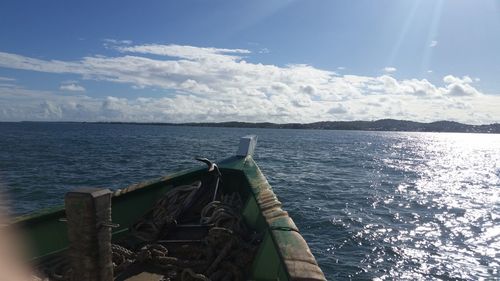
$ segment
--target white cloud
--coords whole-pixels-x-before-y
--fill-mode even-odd
[[[232,60],[241,59],[240,54],[249,54],[250,51],[242,49],[232,49],[210,48],[205,48],[189,46],[175,45],[166,45],[150,44],[148,45],[126,46],[118,46],[114,47],[119,51],[122,52],[146,54],[175,57],[193,60]]]
[[[106,38],[102,40],[103,44],[106,48],[115,48],[115,46],[120,45],[130,45],[134,42],[131,40],[119,40]]]
[[[438,41],[434,40],[433,39],[429,45],[429,47],[431,47],[432,48],[437,46],[438,45]]]
[[[85,88],[82,86],[72,82],[73,83],[64,83],[60,85],[59,89],[63,91],[81,92],[85,92]]]
[[[16,80],[16,79],[8,77],[4,77],[0,76],[0,82],[12,82]]]
[[[335,105],[328,110],[328,113],[333,114],[331,115],[344,114],[348,112],[348,109],[342,104],[338,104],[336,105]]]
[[[398,70],[394,67],[387,67],[383,68],[383,71],[387,73],[393,73],[397,71]]]
[[[464,76],[461,78],[450,75],[448,75],[443,78],[443,82],[447,83],[445,93],[451,96],[479,96],[480,92],[472,86],[470,85],[474,81],[468,76]]]
[[[261,48],[258,52],[258,53],[263,54],[269,54],[270,52],[271,51],[267,48]]]
[[[468,76],[463,76],[462,78],[453,76],[454,75],[448,75],[443,78],[443,82],[444,82],[447,84],[457,83],[458,84],[469,84],[473,82],[471,78]]]
[[[281,66],[246,62],[242,56],[250,55],[250,51],[241,49],[202,48],[190,46],[149,44],[145,45],[128,45],[118,42],[113,48],[119,51],[117,56],[92,56],[73,61],[42,60],[4,52],[0,52],[0,67],[19,69],[51,73],[68,73],[86,79],[124,83],[147,94],[147,89],[155,89],[154,94],[138,98],[110,97],[105,93],[99,98],[83,95],[67,95],[0,84],[0,120],[146,121],[159,122],[230,121],[310,122],[329,119],[338,120],[393,118],[403,118],[421,121],[433,121],[437,119],[451,119],[477,123],[500,121],[500,113],[491,103],[500,104],[500,97],[482,93],[473,86],[473,80],[468,76],[459,77],[448,75],[443,78],[443,85],[436,85],[425,79],[396,79],[388,75],[375,76],[343,75],[309,66],[298,64]],[[85,90],[75,81],[67,81],[61,85],[61,89]],[[483,112],[481,116],[470,119],[473,112]]]
[[[16,79],[8,77],[4,77],[0,76],[0,87],[15,87],[16,81]],[[1,91],[0,93],[1,95]]]
[[[480,94],[476,89],[471,86],[467,84],[463,84],[454,83],[447,85],[446,90],[447,88],[447,94],[451,96],[476,96]]]

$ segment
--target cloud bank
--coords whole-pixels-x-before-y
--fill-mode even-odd
[[[395,68],[384,69],[388,74],[377,76],[342,75],[308,65],[296,64],[281,66],[247,62],[252,53],[248,50],[239,49],[206,48],[191,46],[150,44],[133,46],[131,41],[126,42],[107,39],[106,48],[116,51],[116,56],[87,56],[75,61],[45,60],[0,51],[0,67],[48,73],[77,75],[83,80],[105,81],[129,85],[132,89],[151,89],[154,95],[132,98],[109,96],[104,92],[92,97],[85,95],[86,89],[75,81],[71,83],[62,83],[59,91],[41,91],[20,86],[13,80],[0,79],[0,121],[30,120],[101,121],[169,122],[241,121],[260,122],[310,122],[324,120],[371,120],[383,118],[409,119],[418,121],[453,120],[470,123],[488,123],[500,121],[500,113],[494,105],[500,104],[500,96],[482,94],[474,85],[476,81],[467,76],[461,77],[450,75],[443,77],[443,85],[435,85],[425,79],[407,79],[399,80],[389,75]],[[80,92],[69,96],[64,91]]]

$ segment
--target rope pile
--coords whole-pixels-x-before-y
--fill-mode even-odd
[[[238,193],[221,195],[221,201],[213,201],[205,205],[200,211],[200,226],[208,226],[208,234],[199,245],[184,244],[180,247],[181,251],[177,250],[175,255],[170,256],[167,248],[162,244],[162,240],[150,240],[135,253],[118,245],[113,245],[113,257],[115,276],[122,274],[132,265],[147,265],[155,267],[164,276],[164,280],[179,280],[183,281],[202,280],[216,281],[221,280],[244,280],[245,273],[249,271],[257,246],[260,241],[260,236],[255,233],[251,234],[244,223],[240,213],[242,202]],[[157,226],[168,226],[162,229],[167,233],[176,226],[173,220],[173,216],[167,212],[154,212],[152,216],[145,216],[146,221],[142,220],[135,225],[150,225],[154,219],[155,230],[162,228]],[[156,204],[154,209],[158,208],[165,209],[165,202],[179,206],[174,198],[188,198],[190,194],[179,196],[179,192],[183,193],[189,189],[184,187],[178,192],[174,192],[175,189],[168,193]],[[133,235],[137,235],[139,239],[145,240],[146,236],[140,231],[135,230]],[[166,235],[159,232],[154,235],[157,239]]]
[[[204,196],[200,199],[199,192],[202,185],[199,180],[191,184],[174,188],[157,201],[153,208],[131,227],[131,235],[137,243],[130,243],[112,244],[112,255],[114,275],[118,280],[123,280],[130,276],[133,269],[142,268],[154,269],[154,273],[163,275],[163,281],[193,281],[197,280],[208,281],[245,280],[245,275],[249,271],[258,246],[261,240],[261,235],[251,232],[245,224],[241,215],[242,201],[239,193],[221,194],[219,201],[211,201],[210,196]],[[194,217],[200,222],[196,227],[208,230],[208,234],[203,238],[195,243],[186,242],[170,244],[170,240],[162,240],[177,229],[180,218],[187,214],[190,219]],[[62,255],[40,265],[43,274],[50,280],[64,281],[69,279],[71,272],[68,262]],[[170,252],[167,246],[172,247]]]
[[[173,189],[166,193],[143,218],[133,225],[131,229],[134,236],[144,241],[155,241],[159,236],[161,234],[165,235],[166,228],[173,225],[177,224],[177,219],[184,209],[184,205],[193,200],[196,193],[201,186],[201,181],[197,181],[189,185],[180,186]]]

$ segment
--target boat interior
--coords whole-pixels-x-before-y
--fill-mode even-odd
[[[200,210],[191,210],[181,224],[173,226],[165,235],[153,238],[149,242],[144,239],[137,239],[134,234],[134,226],[146,215],[152,211],[156,203],[170,191],[202,182],[209,178],[207,170],[202,168],[197,170],[187,172],[180,175],[167,177],[160,180],[130,187],[123,190],[115,191],[112,198],[112,221],[114,225],[112,232],[112,241],[118,245],[126,245],[128,249],[140,250],[145,243],[153,243],[166,246],[170,256],[179,257],[181,252],[187,249],[194,255],[202,255],[204,244],[211,226],[207,224],[200,224]],[[255,199],[252,195],[251,188],[242,171],[221,168],[220,198],[233,197],[238,211],[247,232],[255,246],[252,250],[251,261],[247,267],[242,269],[242,280],[252,279],[273,280],[280,274],[286,276],[284,268],[279,266],[280,260],[272,242],[268,241],[271,237],[265,235],[267,226]],[[64,209],[60,209],[19,222],[18,228],[29,229],[27,233],[34,265],[45,270],[44,275],[54,275],[61,278],[64,272],[51,272],[50,270],[63,270],[69,266],[68,259],[64,257],[68,248],[68,241]],[[136,275],[143,271],[160,274],[165,271],[144,264],[139,267],[131,267],[127,272],[117,276],[117,280],[123,280]],[[234,260],[241,259],[241,254],[249,253],[243,250],[239,256],[230,257]],[[55,260],[65,261],[65,264],[54,264]],[[172,278],[180,274],[170,273]],[[233,276],[230,280],[240,279]],[[44,269],[45,265],[52,268]]]

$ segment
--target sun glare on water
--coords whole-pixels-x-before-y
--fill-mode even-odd
[[[413,135],[409,134],[406,142],[401,143],[402,147],[396,147],[396,151],[400,149],[412,150],[411,161],[388,163],[396,168],[417,173],[416,180],[401,183],[397,188],[396,193],[405,198],[409,208],[417,211],[420,207],[426,211],[413,213],[412,227],[401,230],[397,235],[387,237],[385,241],[396,244],[401,241],[410,241],[409,246],[394,249],[401,258],[399,264],[414,262],[415,271],[400,271],[397,266],[390,275],[408,278],[417,278],[421,275],[448,278],[469,278],[481,276],[487,277],[498,274],[500,249],[500,136],[479,134],[438,134]],[[401,224],[411,223],[408,219],[400,218]]]

